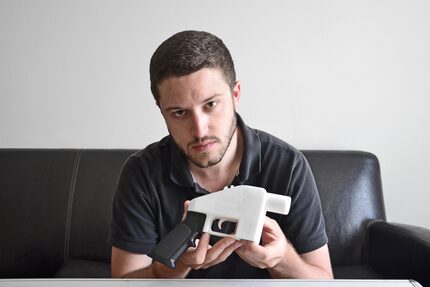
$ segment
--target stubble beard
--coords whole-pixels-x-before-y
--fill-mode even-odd
[[[231,143],[234,134],[237,128],[237,117],[235,112],[228,132],[224,137],[223,141],[217,137],[213,136],[209,136],[201,138],[197,138],[195,139],[187,145],[187,151],[183,151],[190,162],[191,162],[195,165],[200,168],[207,168],[215,165],[219,163],[224,157]],[[198,144],[202,142],[209,141],[215,141],[216,143],[220,143],[223,145],[219,149],[217,155],[211,158],[209,152],[199,153],[201,154],[196,155],[190,152],[189,150],[192,145]]]

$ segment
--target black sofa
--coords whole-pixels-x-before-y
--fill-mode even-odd
[[[110,277],[110,246],[107,240],[109,233],[112,201],[117,179],[124,161],[136,150],[35,149],[0,149],[0,278],[101,277]],[[379,164],[377,158],[370,153],[353,151],[310,151],[302,151],[311,165],[320,193],[329,241],[329,245],[335,277],[357,279],[373,278],[412,279],[430,287],[430,230],[414,226],[386,222]]]

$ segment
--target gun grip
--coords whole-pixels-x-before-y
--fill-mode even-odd
[[[180,223],[163,238],[151,251],[148,255],[155,260],[160,262],[172,269],[175,268],[175,262],[188,248],[195,245],[195,241],[197,237],[201,232],[206,218],[206,215],[200,213],[188,211],[187,217],[184,221]]]

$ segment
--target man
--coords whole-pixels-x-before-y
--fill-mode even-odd
[[[169,136],[130,157],[123,168],[114,201],[111,237],[112,247],[112,277],[160,278],[332,278],[332,274],[323,218],[316,186],[308,164],[301,153],[284,142],[266,133],[247,127],[236,111],[240,98],[240,82],[236,80],[233,62],[228,50],[220,39],[206,32],[186,31],[173,35],[159,46],[152,57],[150,67],[151,90],[169,131]],[[178,259],[176,269],[170,269],[146,255],[170,230],[180,222],[187,207],[187,201],[198,196],[221,190],[226,186],[243,184],[263,187],[269,192],[291,196],[292,202],[289,216],[274,214],[266,218],[260,245],[251,242],[237,241],[231,238],[218,238],[206,234],[202,235],[196,248],[190,248]]]

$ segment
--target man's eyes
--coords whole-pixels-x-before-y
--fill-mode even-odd
[[[175,117],[181,117],[185,116],[186,112],[185,110],[176,110],[178,111],[174,111],[173,114]]]
[[[217,102],[215,101],[210,101],[212,102],[208,102],[206,105],[207,108],[212,109],[217,105]]]
[[[172,111],[172,115],[177,118],[182,118],[186,116],[187,114],[187,110],[174,110],[176,111]],[[216,107],[218,103],[217,101],[210,101],[204,105],[204,109],[208,111],[210,111]]]

